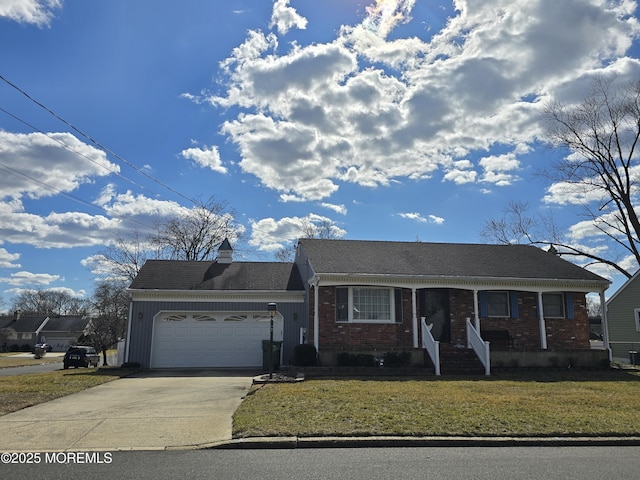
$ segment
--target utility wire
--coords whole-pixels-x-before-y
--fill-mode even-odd
[[[145,172],[144,170],[128,161],[82,131],[65,119],[43,104],[35,99],[22,89],[5,78],[4,76],[0,75],[0,79],[23,95],[32,102],[43,109],[76,132],[104,151],[111,154],[114,157],[139,173],[166,189],[195,205],[199,204],[195,200],[185,195],[169,186]]]
[[[88,156],[78,151],[64,142],[56,138],[51,134],[43,131],[17,116],[0,107],[0,112],[4,113],[32,129],[33,130],[46,136],[53,141],[56,142],[66,149],[84,158],[98,166],[117,176],[127,182],[136,187],[147,191],[155,196],[159,196],[158,194],[137,183],[115,170],[111,169],[104,165],[99,163]]]
[[[122,216],[112,214],[106,211],[103,207],[89,202],[83,199],[44,182],[17,170],[2,163],[0,163],[0,170],[3,170],[8,173],[17,177],[21,177],[33,183],[57,192],[62,195],[74,201],[101,211],[107,216],[121,219],[150,229],[151,227],[135,220]]]

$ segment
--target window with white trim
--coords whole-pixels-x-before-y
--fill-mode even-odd
[[[395,321],[395,308],[394,289],[388,288],[364,287],[339,287],[335,289],[336,301],[336,322],[373,322],[390,323]]]
[[[510,311],[509,292],[505,291],[486,291],[487,313],[488,317],[502,317],[500,318],[510,317]]]
[[[635,321],[636,331],[640,332],[640,308],[638,308],[634,310],[634,315]]]
[[[545,318],[566,318],[565,305],[565,298],[563,293],[543,293],[542,298],[543,306],[543,310]]]

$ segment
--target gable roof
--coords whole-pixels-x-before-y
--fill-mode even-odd
[[[628,278],[622,286],[609,298],[606,302],[608,304],[613,301],[614,301],[617,296],[623,292],[637,281],[640,281],[638,278],[640,278],[640,269],[638,269],[632,277]]]
[[[44,332],[83,332],[89,321],[89,317],[75,316],[61,316],[59,317],[49,317],[48,321],[42,330]]]
[[[18,333],[34,333],[38,331],[43,324],[47,321],[48,317],[45,315],[26,315],[22,314],[16,321],[14,315],[0,316],[0,328],[9,328]]]
[[[309,260],[310,266],[316,275],[328,274],[341,275],[381,275],[460,278],[526,279],[531,280],[564,280],[600,284],[605,288],[611,282],[553,254],[532,246],[411,242],[307,239],[300,239],[299,245]]]
[[[305,291],[296,265],[291,263],[277,262],[244,262],[220,263],[209,261],[193,261],[149,260],[143,266],[130,286],[130,290],[183,290],[252,291]]]

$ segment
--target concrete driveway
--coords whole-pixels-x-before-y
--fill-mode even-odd
[[[147,372],[116,380],[90,389],[0,417],[0,452],[29,451],[86,451],[145,450],[202,447],[231,439],[232,415],[249,389],[256,372],[244,372],[209,370],[170,370]]]

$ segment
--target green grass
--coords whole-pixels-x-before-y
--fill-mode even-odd
[[[234,437],[283,436],[417,435],[422,436],[617,436],[640,435],[640,375],[636,372],[587,372],[573,373],[539,374],[535,376],[504,375],[478,380],[458,379],[414,380],[349,379],[311,380],[295,384],[273,384],[257,387],[243,402],[234,415]]]
[[[37,374],[28,374],[0,377],[0,416],[8,413],[74,393],[111,381],[131,373],[132,371],[114,368],[61,370]]]

